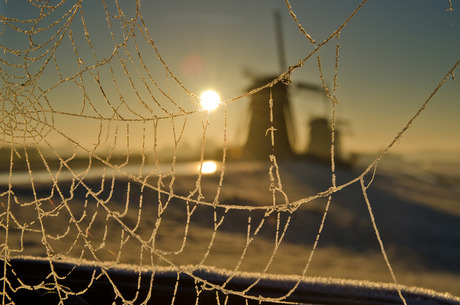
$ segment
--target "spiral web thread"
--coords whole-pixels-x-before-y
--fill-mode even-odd
[[[181,165],[178,160],[191,120],[199,118],[201,137],[200,165],[205,161],[205,147],[211,114],[200,109],[198,96],[186,88],[170,68],[158,49],[142,15],[141,2],[133,0],[128,11],[119,0],[100,0],[92,2],[104,16],[94,16],[87,1],[27,1],[36,16],[21,19],[1,15],[2,36],[17,36],[19,43],[9,41],[1,44],[0,71],[2,82],[1,134],[2,164],[9,181],[0,190],[1,255],[3,260],[3,282],[2,305],[12,300],[7,288],[13,286],[6,277],[7,261],[16,256],[45,257],[52,268],[55,259],[67,257],[92,261],[103,266],[101,273],[92,277],[110,276],[106,270],[124,263],[149,267],[168,266],[195,279],[198,297],[203,289],[215,290],[217,303],[220,295],[238,295],[250,300],[290,303],[287,299],[296,289],[302,279],[306,278],[336,193],[353,184],[359,184],[386,264],[402,302],[406,303],[387,255],[373,215],[371,201],[367,194],[380,160],[411,126],[433,97],[449,78],[456,81],[455,72],[460,62],[456,62],[418,110],[392,141],[357,178],[337,185],[334,153],[339,62],[340,33],[368,1],[363,1],[349,17],[323,42],[317,42],[299,22],[289,1],[285,0],[286,8],[301,33],[315,49],[269,83],[222,102],[224,127],[219,173],[212,182],[199,170],[196,175],[183,178],[178,172]],[[221,201],[221,193],[225,187],[228,162],[227,124],[228,104],[241,102],[262,90],[271,88],[279,82],[290,83],[291,73],[316,59],[322,87],[332,106],[331,187],[315,194],[291,202],[282,182],[282,174],[275,153],[266,157],[270,162],[268,173],[272,203],[259,202],[255,204]],[[322,198],[327,199],[313,245],[296,284],[280,297],[253,296],[250,291],[270,269],[290,227],[291,218],[300,208]],[[207,264],[215,249],[223,227],[239,212],[246,228],[240,253],[230,261],[234,263],[226,282],[217,285],[195,275],[193,271]],[[226,287],[239,271],[260,233],[271,222],[275,229],[273,246],[258,279],[240,292]],[[187,248],[196,218],[203,220],[200,229],[208,235],[206,249],[188,262]],[[336,42],[336,53],[332,89],[326,84],[321,57],[322,47]],[[84,293],[91,285],[81,291],[69,291],[60,284],[62,277],[51,268],[51,273],[45,276],[53,282],[51,286],[43,282],[33,288],[56,289],[61,300]],[[99,45],[93,36],[94,19],[105,20],[110,47]],[[173,147],[166,156],[161,153],[161,137],[166,134]],[[71,130],[78,126],[90,125],[92,134],[78,135]],[[125,298],[113,283],[117,298],[126,303],[142,301]],[[276,151],[276,129],[272,126],[267,132]],[[274,121],[272,108],[275,101],[270,93],[270,123]],[[32,289],[26,282],[15,289]],[[181,219],[181,223],[170,221],[171,216]],[[204,183],[211,183],[212,196]],[[65,123],[75,122],[70,130]],[[70,110],[66,99],[72,99]],[[17,176],[22,176],[22,182],[16,182]],[[180,283],[176,280],[175,293]]]

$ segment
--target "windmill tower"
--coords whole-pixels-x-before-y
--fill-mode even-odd
[[[332,131],[330,121],[325,117],[318,117],[310,120],[309,124],[310,132],[306,155],[308,157],[320,161],[329,162],[331,158]],[[340,133],[338,129],[334,129],[334,156],[335,160],[339,163],[344,163],[345,161],[342,153],[340,137]]]
[[[247,140],[243,147],[243,157],[249,159],[268,160],[269,155],[274,154],[277,158],[282,159],[290,158],[295,155],[291,141],[295,141],[294,129],[288,96],[288,88],[286,84],[279,82],[271,88],[266,88],[251,96],[250,107],[250,116]],[[280,11],[275,11],[275,26],[277,41],[280,70],[285,71],[286,67],[285,54],[282,33]],[[249,90],[260,87],[267,84],[277,77],[276,75],[256,78]],[[271,110],[273,117],[273,122],[270,121],[270,89],[273,102]],[[271,127],[274,133],[274,145],[272,145],[271,134]]]
[[[247,139],[243,147],[243,157],[249,159],[268,160],[269,155],[274,154],[277,158],[282,159],[293,157],[294,153],[289,139],[289,135],[293,130],[287,86],[283,82],[279,82],[271,88],[266,88],[251,96],[250,109],[250,120]],[[260,87],[272,81],[275,77],[264,77],[255,80],[251,89]],[[272,108],[273,122],[270,121],[270,107],[269,103],[271,91],[273,102]],[[272,146],[270,129],[274,127],[274,145]]]

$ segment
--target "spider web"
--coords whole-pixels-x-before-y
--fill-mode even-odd
[[[235,295],[260,302],[293,303],[289,298],[309,275],[335,195],[353,185],[359,186],[380,252],[393,284],[390,288],[397,292],[402,303],[406,301],[388,256],[373,213],[371,200],[368,196],[379,162],[410,127],[446,81],[454,80],[459,61],[445,75],[430,95],[388,146],[359,175],[344,182],[338,182],[336,164],[336,113],[341,33],[367,3],[362,2],[339,27],[322,42],[316,41],[300,23],[289,1],[285,0],[286,8],[303,37],[314,50],[267,83],[221,103],[223,109],[221,147],[218,154],[211,155],[207,150],[208,135],[213,125],[213,113],[201,109],[199,96],[186,88],[162,55],[155,41],[155,34],[147,26],[140,1],[123,2],[115,0],[87,1],[26,1],[31,13],[20,17],[1,15],[1,37],[16,37],[2,42],[1,69],[1,163],[3,179],[0,191],[3,274],[3,305],[13,300],[15,291],[36,289],[57,290],[61,303],[72,296],[83,295],[101,275],[110,279],[117,300],[124,303],[147,302],[152,296],[148,294],[141,300],[124,296],[111,279],[108,270],[128,264],[154,270],[165,268],[192,277],[196,286],[196,303],[202,291],[213,291],[217,303],[228,301],[223,296]],[[301,196],[290,195],[291,185],[289,172],[277,158],[277,138],[274,88],[279,84],[290,85],[292,72],[303,68],[307,62],[315,62],[319,82],[331,105],[330,185],[316,193],[305,188]],[[266,105],[271,126],[265,135],[273,149],[264,162],[231,162],[227,117],[231,115],[228,105],[243,102],[261,92],[270,92]],[[298,225],[300,216],[309,217],[314,213],[309,237],[311,241],[310,251],[302,254],[302,267],[291,286],[280,295],[254,295],[252,291],[276,265],[282,265],[279,257],[287,244],[285,240],[293,226]],[[43,258],[52,267],[37,285],[6,277],[9,261],[17,257]],[[78,291],[69,291],[62,282],[74,271],[62,276],[53,267],[59,260],[73,258],[78,263],[91,262],[102,268]],[[252,282],[239,290],[228,288],[235,277],[252,263],[260,266]],[[321,53],[327,45],[335,45],[332,86],[327,85]],[[227,269],[224,280],[216,284],[196,274],[207,265]],[[187,138],[198,135],[200,144],[196,156],[186,160]],[[209,155],[217,159],[217,173],[208,176],[202,169]],[[179,284],[178,274],[170,302],[174,304]],[[248,195],[242,199],[235,192]],[[305,209],[315,205],[317,211]],[[251,188],[257,180],[257,190]],[[153,277],[150,286],[156,286]]]

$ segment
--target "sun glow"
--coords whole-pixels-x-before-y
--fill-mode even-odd
[[[205,161],[201,166],[201,173],[206,174],[211,174],[217,171],[217,166],[216,162],[212,161]]]
[[[220,104],[220,97],[218,93],[212,90],[206,90],[200,97],[200,99],[201,107],[205,110],[211,111],[216,109]]]

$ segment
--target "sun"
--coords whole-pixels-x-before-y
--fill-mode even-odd
[[[217,168],[217,163],[213,161],[206,161],[202,163],[200,167],[201,169],[201,173],[206,174],[211,174],[215,172],[216,172]]]
[[[200,97],[200,101],[202,109],[205,110],[211,111],[216,109],[220,104],[220,97],[218,93],[212,90],[206,90]]]

